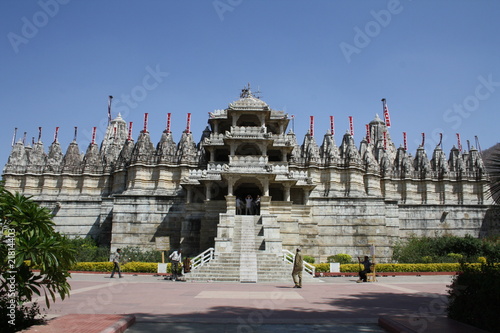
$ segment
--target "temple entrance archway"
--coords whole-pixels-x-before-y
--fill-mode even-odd
[[[254,200],[257,195],[262,196],[262,187],[259,180],[255,178],[244,178],[246,179],[241,179],[237,181],[234,187],[233,194],[235,196],[244,199],[247,195],[251,195]]]

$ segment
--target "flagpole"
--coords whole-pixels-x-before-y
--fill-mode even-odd
[[[111,107],[113,96],[109,95],[108,100],[108,125],[109,125],[112,119],[111,114]]]
[[[14,130],[14,132],[12,140],[12,144],[11,146],[13,147],[15,143],[17,132],[18,128],[16,127]]]

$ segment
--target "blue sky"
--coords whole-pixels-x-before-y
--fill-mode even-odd
[[[78,127],[78,142],[82,151],[86,151],[93,125],[98,127],[97,141],[101,141],[107,114],[107,96],[114,95],[113,117],[121,110],[126,120],[134,122],[134,139],[142,128],[144,113],[149,113],[149,129],[153,143],[157,143],[165,126],[166,113],[172,112],[172,131],[177,142],[186,124],[186,113],[193,113],[192,130],[197,140],[207,124],[207,112],[224,108],[239,97],[240,89],[249,82],[254,89],[260,88],[262,98],[273,108],[295,115],[295,130],[301,142],[309,126],[309,115],[315,116],[315,136],[318,143],[329,128],[329,116],[334,115],[337,144],[349,126],[348,116],[354,116],[355,140],[359,143],[365,133],[365,124],[382,112],[381,98],[387,98],[392,124],[390,133],[397,146],[403,143],[402,132],[407,131],[409,152],[414,153],[421,140],[421,133],[426,132],[426,149],[429,156],[443,133],[443,147],[447,153],[456,143],[456,133],[460,133],[463,147],[477,135],[483,150],[499,142],[500,104],[500,1],[428,0],[353,1],[237,0],[143,1],[51,0],[29,1],[5,0],[0,3],[0,108],[2,116],[0,136],[0,165],[5,165],[9,154],[14,127],[18,128],[18,139],[27,131],[27,142],[38,135],[38,126],[43,128],[42,140],[47,148],[52,141],[55,127],[60,127],[59,140],[65,150],[73,138],[74,126]]]

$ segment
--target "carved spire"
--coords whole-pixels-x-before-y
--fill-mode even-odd
[[[99,153],[99,149],[97,144],[91,142],[87,148],[85,155],[83,159],[83,172],[86,173],[97,173],[102,172],[102,167],[103,169],[101,156]]]
[[[131,158],[131,163],[144,163],[149,164],[154,163],[155,151],[154,145],[151,141],[149,133],[147,130],[143,130],[140,134],[134,147]]]
[[[43,143],[40,141],[34,143],[30,151],[29,152],[28,159],[27,172],[36,173],[42,173],[45,166],[47,160],[47,156],[44,150]]]
[[[419,173],[419,177],[423,179],[424,178],[428,178],[431,174],[431,166],[429,160],[425,151],[424,147],[420,146],[419,145],[416,155],[414,159],[414,169]]]
[[[63,159],[63,172],[78,173],[82,172],[82,156],[79,149],[77,142],[73,140],[70,144]]]
[[[49,146],[49,150],[47,156],[47,161],[45,169],[45,172],[52,172],[57,173],[61,172],[62,169],[63,153],[59,142],[54,142]]]
[[[12,148],[11,152],[9,156],[8,161],[4,169],[4,173],[25,173],[28,162],[28,157],[22,140],[19,140]]]
[[[344,134],[342,143],[340,147],[340,157],[341,161],[345,166],[350,165],[360,165],[361,161],[360,155],[353,138],[349,132],[347,132]]]
[[[448,163],[446,159],[446,156],[441,147],[441,145],[438,145],[434,150],[432,159],[431,160],[431,167],[433,171],[437,174],[438,178],[446,177],[449,173],[449,168]]]
[[[175,156],[177,147],[175,142],[174,142],[172,134],[169,129],[163,131],[160,141],[157,146],[156,150],[156,154],[158,159],[158,163],[175,163]]]
[[[339,158],[339,150],[335,143],[334,137],[329,130],[324,136],[322,144],[320,148],[320,154],[322,162],[325,166],[336,165]]]

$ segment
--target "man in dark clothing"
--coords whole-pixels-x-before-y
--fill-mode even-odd
[[[365,256],[364,259],[365,260],[361,262],[359,256],[358,258],[358,262],[363,265],[364,269],[359,272],[359,280],[355,281],[359,283],[363,282],[367,282],[367,273],[371,273],[371,267],[372,263],[370,261],[368,256]]]

